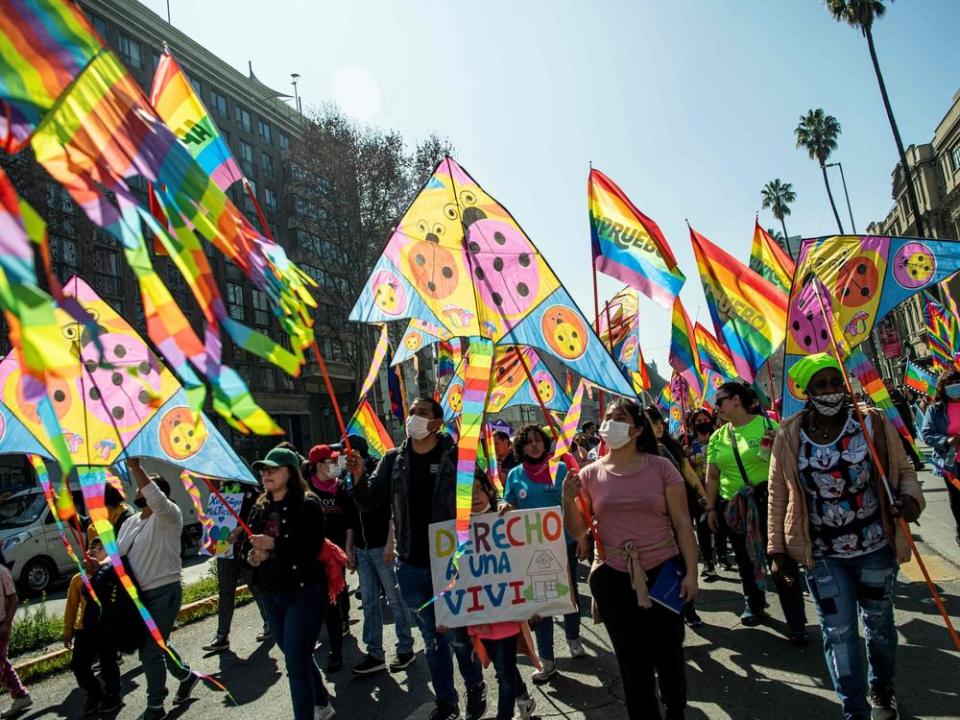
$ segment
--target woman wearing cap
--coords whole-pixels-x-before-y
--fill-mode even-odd
[[[310,449],[307,461],[304,465],[304,473],[310,488],[317,497],[324,513],[325,523],[325,534],[328,539],[345,551],[350,569],[355,569],[355,555],[353,543],[356,510],[348,491],[340,477],[339,454],[328,445],[317,445]],[[349,594],[346,585],[337,596],[337,602],[328,604],[325,623],[330,645],[326,671],[330,673],[339,671],[342,667],[342,653],[343,637],[349,633]]]
[[[769,559],[766,555],[767,487],[772,440],[778,425],[764,415],[755,392],[744,382],[728,382],[717,388],[715,405],[720,416],[727,423],[711,435],[707,453],[707,520],[712,531],[717,531],[723,525],[734,551],[746,603],[739,619],[745,627],[757,626],[766,615],[765,586]],[[775,579],[777,593],[788,626],[790,641],[802,645],[806,640],[806,619],[802,591],[798,583],[788,585]]]
[[[254,569],[252,581],[261,591],[264,609],[272,634],[283,653],[287,671],[295,720],[328,720],[335,714],[313,654],[316,639],[322,626],[327,602],[327,580],[319,557],[325,541],[324,514],[316,495],[308,490],[301,476],[299,454],[287,448],[273,448],[264,459],[254,463],[252,468],[260,473],[264,491],[252,510],[249,525],[254,533],[253,537],[244,541],[243,555]]]
[[[933,449],[933,462],[936,473],[945,479],[949,504],[956,526],[956,542],[960,546],[960,370],[948,369],[942,373],[937,383],[933,401],[923,418],[921,434],[923,441]]]
[[[769,535],[767,549],[773,559],[771,571],[785,581],[800,584],[790,568],[797,562],[807,568],[806,581],[818,611],[827,666],[846,719],[854,720],[898,717],[893,685],[897,644],[893,610],[894,585],[899,563],[910,559],[910,550],[896,516],[913,522],[925,505],[913,465],[904,451],[897,431],[882,411],[870,409],[862,420],[854,409],[838,362],[826,352],[800,359],[788,373],[809,399],[805,408],[783,425],[774,442],[769,477]],[[861,660],[858,614],[865,627],[870,687]]]

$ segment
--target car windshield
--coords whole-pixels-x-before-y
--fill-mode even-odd
[[[30,493],[9,498],[0,503],[0,529],[23,527],[29,526],[38,519],[46,506],[45,499],[41,493]]]

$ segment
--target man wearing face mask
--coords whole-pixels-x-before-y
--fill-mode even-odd
[[[361,456],[353,450],[347,454],[347,467],[353,478],[353,499],[361,510],[369,510],[388,500],[391,504],[394,530],[384,553],[393,561],[395,551],[398,586],[405,604],[414,611],[414,616],[424,642],[426,658],[437,703],[430,720],[455,720],[460,717],[458,694],[454,685],[453,659],[455,655],[467,689],[466,720],[479,720],[486,711],[486,690],[480,665],[473,653],[472,643],[465,628],[448,629],[437,625],[433,604],[428,602],[434,595],[430,569],[428,527],[433,522],[452,520],[456,517],[457,446],[449,435],[440,431],[443,421],[443,409],[432,397],[421,397],[410,406],[406,426],[407,437],[399,447],[388,452],[371,475],[366,474]]]
[[[139,588],[140,598],[153,618],[164,640],[168,640],[181,605],[182,594],[180,544],[183,523],[180,509],[170,498],[171,489],[167,480],[158,475],[148,476],[142,469],[138,459],[128,459],[127,466],[138,488],[134,504],[141,511],[127,519],[120,528],[117,539],[120,554],[127,558]],[[168,670],[180,683],[173,702],[179,704],[186,702],[199,679],[184,662],[179,667],[148,634],[139,652],[147,685],[147,709],[143,716],[147,719],[165,717],[164,700],[166,693],[166,675]]]
[[[862,424],[854,411],[839,364],[830,354],[820,353],[801,359],[788,372],[798,388],[808,393],[808,407],[782,425],[772,448],[769,481],[768,552],[772,559],[771,570],[781,581],[800,582],[792,568],[796,562],[806,567],[806,581],[818,611],[827,666],[846,719],[894,720],[899,717],[893,686],[897,646],[893,607],[898,562],[908,562],[911,553],[897,516],[911,522],[917,519],[925,503],[912,464],[903,450],[897,430],[881,410],[867,410]],[[862,665],[857,615],[865,625],[869,674]],[[882,467],[876,467],[868,442],[872,443]]]

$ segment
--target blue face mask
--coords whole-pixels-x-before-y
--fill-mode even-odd
[[[945,394],[948,399],[953,400],[960,400],[960,383],[956,383],[945,386]]]

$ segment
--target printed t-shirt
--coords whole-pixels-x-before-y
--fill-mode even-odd
[[[707,463],[716,465],[720,473],[719,494],[725,501],[730,499],[744,486],[743,477],[738,466],[731,441],[735,439],[747,477],[752,485],[758,485],[768,481],[769,473],[769,459],[763,460],[757,455],[761,440],[768,429],[776,429],[780,426],[775,422],[758,415],[742,427],[734,427],[729,423],[715,431],[710,439],[707,454]]]
[[[801,429],[798,463],[801,484],[806,494],[812,544],[814,557],[850,558],[868,554],[889,545],[882,523],[879,499],[872,478],[872,464],[861,424],[849,415],[846,424],[836,440],[828,444],[816,444]]]
[[[428,453],[418,454],[411,448],[409,453],[410,475],[410,550],[405,562],[422,567],[429,567],[429,524],[433,522],[432,513],[435,485],[441,461],[441,449],[439,444]]]
[[[675,537],[666,502],[665,492],[669,486],[684,483],[679,471],[665,458],[647,454],[647,462],[640,470],[629,475],[622,475],[608,470],[602,460],[592,463],[579,471],[582,487],[592,506],[600,540],[606,548],[620,547],[629,541],[641,548],[654,545]],[[640,563],[645,570],[653,568],[678,554],[676,543],[658,549],[640,553]],[[615,557],[608,553],[606,564],[619,571],[627,572],[627,562],[621,557]]]

